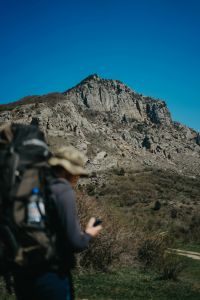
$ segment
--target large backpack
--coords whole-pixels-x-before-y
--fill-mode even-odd
[[[43,133],[39,130],[37,126],[17,124],[12,124],[7,126],[0,131],[0,275],[4,275],[15,270],[16,268],[33,269],[39,268],[46,263],[56,260],[55,239],[56,241],[55,226],[51,221],[55,210],[53,206],[54,202],[50,187],[51,173],[47,162],[51,154],[45,141]]]

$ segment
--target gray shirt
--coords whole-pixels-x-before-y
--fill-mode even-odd
[[[83,250],[88,247],[91,237],[89,234],[82,232],[80,226],[77,214],[76,203],[76,199],[75,194],[71,186],[68,181],[62,178],[58,178],[53,180],[51,184],[51,188],[54,195],[59,224],[60,225],[64,241],[62,241],[64,246],[66,243],[68,248],[70,247],[73,252],[78,252]]]

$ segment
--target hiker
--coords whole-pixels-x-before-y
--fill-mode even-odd
[[[70,146],[59,149],[49,161],[54,177],[51,182],[50,187],[54,197],[55,207],[55,226],[57,234],[58,263],[58,267],[55,271],[50,268],[42,271],[37,276],[31,277],[27,282],[26,273],[25,277],[21,276],[15,277],[16,293],[18,300],[26,300],[30,299],[37,300],[70,300],[74,299],[73,285],[70,271],[75,265],[74,253],[81,251],[87,248],[92,238],[99,234],[102,228],[101,225],[94,226],[95,218],[91,218],[88,223],[84,232],[81,231],[76,210],[76,201],[73,189],[76,185],[78,180],[81,175],[88,175],[84,167],[84,155],[73,147]],[[30,297],[34,294],[33,298]]]

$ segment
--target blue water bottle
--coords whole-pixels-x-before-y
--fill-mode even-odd
[[[40,195],[40,191],[38,187],[34,187],[32,190],[27,209],[27,223],[30,225],[39,225],[43,222],[42,217],[43,217],[45,212],[44,203],[42,198]]]

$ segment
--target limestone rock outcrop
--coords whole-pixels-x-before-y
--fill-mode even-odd
[[[110,80],[102,79],[96,74],[88,77],[81,82],[76,86],[63,93],[53,93],[42,96],[29,96],[15,103],[3,106],[0,106],[0,125],[10,122],[31,123],[37,123],[45,133],[48,141],[52,148],[65,144],[73,144],[88,155],[88,167],[92,170],[97,168],[102,170],[117,165],[122,165],[126,168],[136,168],[139,166],[155,166],[163,168],[170,168],[186,174],[200,174],[200,133],[179,123],[172,120],[170,113],[164,101],[153,99],[137,93],[118,80]]]

